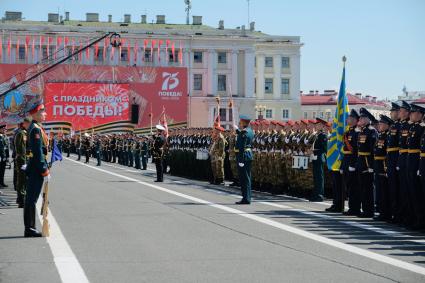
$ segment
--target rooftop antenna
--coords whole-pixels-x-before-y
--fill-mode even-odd
[[[186,17],[186,24],[189,25],[189,20],[190,12],[192,7],[191,4],[191,0],[184,0],[184,2],[186,6],[185,10],[187,14]]]

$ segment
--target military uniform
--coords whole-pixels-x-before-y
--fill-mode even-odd
[[[210,153],[212,173],[213,177],[212,183],[216,184],[220,184],[224,182],[224,166],[225,150],[226,142],[224,136],[220,133],[224,131],[224,129],[220,127],[216,127],[215,130],[220,131],[214,139],[209,152]]]
[[[313,144],[313,148],[312,157],[313,168],[314,188],[312,200],[315,201],[322,201],[324,194],[324,166],[326,161],[327,143],[327,134],[323,131],[319,131],[317,134]],[[318,119],[318,122],[326,125],[327,123],[326,121]]]
[[[26,166],[27,158],[27,131],[21,126],[17,131],[14,141],[15,153],[15,165],[17,177],[16,179],[17,201],[19,207],[23,207],[24,203],[24,199],[26,192],[26,174],[24,169],[22,169],[25,164]]]
[[[5,134],[1,134],[0,132],[0,187],[7,187],[7,186],[4,182],[4,178],[6,166],[8,155],[7,153],[8,149],[7,137]],[[4,129],[7,126],[3,125],[0,125],[0,130]]]
[[[156,167],[157,178],[156,182],[163,182],[163,149],[165,142],[165,138],[161,135],[163,134],[157,134],[154,140],[153,149],[153,157]],[[166,130],[160,125],[156,126],[158,130],[162,131]]]

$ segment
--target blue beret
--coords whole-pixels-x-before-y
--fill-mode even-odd
[[[251,117],[250,117],[247,115],[240,115],[239,119],[240,117],[240,121],[241,120],[251,121],[252,120]]]

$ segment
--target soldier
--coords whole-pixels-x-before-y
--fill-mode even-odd
[[[155,137],[153,147],[153,158],[156,166],[157,180],[154,182],[163,182],[163,147],[165,143],[165,139],[163,135],[165,128],[161,125],[156,125],[157,130],[157,134]]]
[[[46,113],[43,104],[36,104],[30,111],[32,118],[32,122],[28,130],[28,138],[29,158],[26,170],[28,178],[24,209],[24,220],[25,230],[24,237],[40,237],[43,235],[36,230],[35,218],[36,216],[36,203],[41,191],[44,179],[47,181],[50,177],[47,160],[46,159],[48,146],[48,137],[40,124],[46,120]]]
[[[25,170],[27,159],[27,130],[31,122],[28,118],[25,118],[23,122],[20,124],[14,139],[15,155],[15,164],[17,176],[16,184],[17,194],[17,199],[16,204],[17,202],[19,208],[24,208],[24,201],[26,190],[26,175]]]
[[[358,191],[361,192],[361,207],[363,212],[358,216],[362,218],[370,218],[374,216],[374,203],[373,180],[373,153],[376,140],[376,130],[370,124],[375,120],[374,116],[365,108],[360,108],[360,118],[358,123],[359,129],[358,139],[357,140],[358,150],[356,166],[356,170],[358,174]]]
[[[425,219],[424,198],[422,191],[419,173],[419,168],[421,148],[421,138],[425,131],[425,123],[422,122],[425,112],[425,108],[415,104],[411,104],[410,119],[411,125],[409,130],[408,147],[407,167],[408,183],[407,192],[408,196],[407,219],[407,225],[413,229],[420,229],[424,228]]]
[[[148,148],[147,138],[144,136],[142,137],[141,148],[141,161],[142,169],[140,170],[147,170],[148,154],[149,149]]]
[[[313,170],[314,188],[313,195],[310,201],[319,201],[319,202],[324,200],[324,165],[326,160],[327,144],[327,135],[324,128],[329,126],[327,121],[317,118],[316,128],[318,132],[315,139],[313,143],[312,160],[313,166]]]
[[[101,166],[102,150],[102,142],[100,137],[98,135],[95,140],[95,149],[97,161],[97,165],[95,166]]]
[[[8,146],[6,132],[6,125],[0,125],[0,187],[7,187],[7,186],[4,182],[4,177],[8,156],[7,152],[8,150]]]
[[[141,149],[141,144],[139,138],[136,138],[134,144],[135,142],[134,150],[133,150],[135,165],[135,169],[141,169],[140,157]]]
[[[242,200],[235,204],[250,204],[251,200],[251,163],[253,159],[252,146],[252,142],[254,137],[254,133],[249,125],[251,119],[247,116],[240,116],[239,128],[235,126],[234,127],[237,133],[237,141],[235,150],[237,155],[238,168],[238,172],[242,193]]]
[[[343,156],[339,171],[342,176],[342,182],[340,187],[338,177],[334,175],[333,198],[334,205],[326,211],[331,212],[343,212],[345,215],[356,216],[360,215],[361,191],[360,192],[357,185],[358,179],[356,168],[358,149],[358,145],[357,143],[359,130],[357,126],[360,117],[356,110],[352,108],[347,120],[348,130],[343,135],[343,147],[342,152]],[[344,212],[345,199],[345,195],[348,195],[348,211]]]
[[[222,127],[217,124],[214,128],[212,135],[213,143],[210,149],[211,165],[213,178],[211,182],[213,184],[219,185],[224,184],[224,166],[225,150],[226,142],[224,137],[222,133],[226,130]]]
[[[82,142],[81,133],[78,138],[76,140],[76,148],[78,156],[77,161],[80,161],[81,160],[82,148]]]
[[[387,145],[387,174],[389,190],[389,199],[391,202],[390,206],[388,207],[389,211],[388,210],[389,217],[388,221],[394,222],[398,220],[395,219],[395,212],[399,210],[399,175],[397,169],[397,164],[399,156],[399,138],[400,127],[399,114],[400,106],[393,102],[392,107],[390,111],[390,115],[393,122],[390,127],[389,130]]]
[[[402,101],[400,106],[399,115],[400,122],[399,135],[399,156],[397,166],[399,177],[399,181],[400,191],[398,196],[400,200],[398,211],[395,212],[395,222],[400,222],[406,224],[409,222],[407,213],[409,205],[408,200],[409,202],[408,196],[406,191],[408,187],[408,169],[407,165],[408,153],[408,142],[409,132],[411,125],[409,119],[411,106],[406,102]]]
[[[378,127],[378,135],[374,150],[374,169],[375,183],[376,199],[379,215],[373,219],[378,220],[387,220],[391,219],[391,195],[388,186],[387,163],[386,157],[387,153],[388,138],[389,132],[389,128],[394,122],[388,117],[384,115],[380,115],[380,119]]]

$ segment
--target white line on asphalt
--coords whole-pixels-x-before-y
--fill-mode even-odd
[[[257,200],[259,203],[270,206],[286,209],[300,213],[320,218],[327,219],[334,219],[339,222],[347,225],[366,230],[373,231],[377,233],[382,234],[389,236],[403,236],[408,241],[425,244],[425,241],[417,240],[413,239],[413,237],[409,235],[405,235],[400,232],[392,230],[389,230],[374,226],[353,221],[341,221],[331,216],[317,212],[309,211],[302,209],[294,208],[289,206],[263,201],[260,202]],[[225,192],[215,189],[204,189],[207,191],[212,192],[217,194],[228,195],[234,197],[239,198],[240,196],[227,192]],[[297,200],[304,202],[308,202],[310,201],[300,198],[291,196],[283,195],[276,195],[278,196],[287,198]],[[107,165],[121,170],[128,171],[127,169],[112,165]],[[319,204],[329,205],[328,203],[324,203],[316,202]],[[181,181],[172,181],[176,183]],[[188,182],[184,184],[189,184]]]
[[[80,163],[71,159],[68,159],[71,161],[104,173],[134,182],[170,194],[195,202],[219,209],[230,213],[235,214],[278,229],[309,239],[349,252],[403,269],[423,275],[425,275],[425,268],[417,265],[366,250],[328,238],[294,227],[266,218],[226,206],[218,204],[185,194],[178,192],[156,185],[152,184],[119,174],[89,165]]]
[[[62,282],[68,283],[76,283],[74,282],[82,283],[89,282],[88,278],[87,278],[85,273],[68,243],[63,234],[50,209],[48,211],[48,218],[50,230],[50,236],[45,238],[47,242],[50,247],[56,267],[60,276]],[[37,210],[41,210],[41,197],[37,204]],[[39,215],[40,223],[42,221]]]

